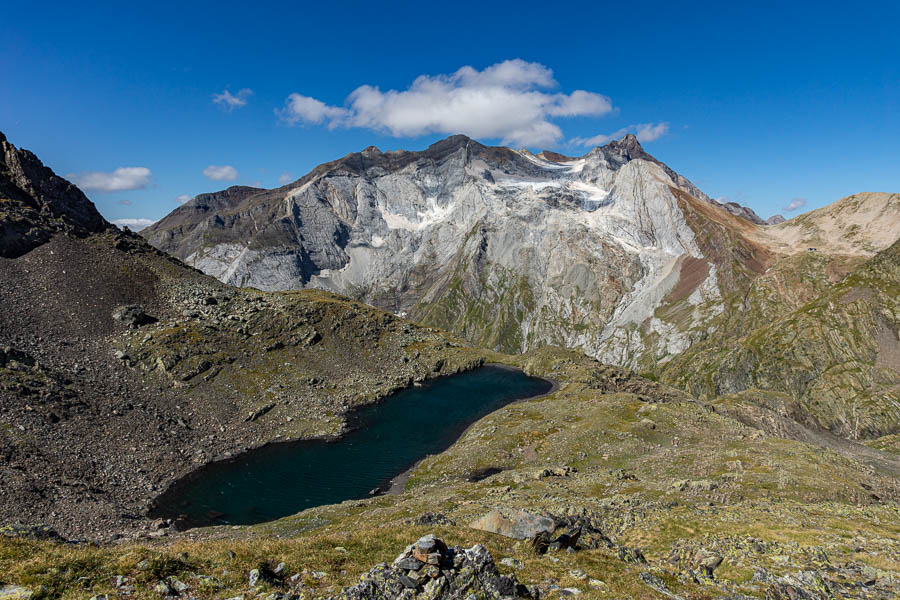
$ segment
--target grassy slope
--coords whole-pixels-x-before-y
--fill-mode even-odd
[[[173,574],[190,585],[196,597],[225,597],[247,592],[246,575],[251,568],[285,562],[289,573],[301,573],[307,595],[329,593],[354,581],[376,562],[389,561],[420,534],[433,531],[455,544],[484,543],[497,558],[513,556],[525,565],[516,575],[528,583],[552,582],[581,588],[587,597],[658,597],[637,576],[648,570],[662,577],[671,591],[693,598],[715,597],[728,590],[761,597],[767,586],[751,580],[759,567],[779,575],[816,567],[824,573],[857,565],[900,572],[900,536],[897,481],[843,456],[798,442],[771,437],[713,411],[673,389],[598,364],[570,351],[548,349],[516,357],[494,355],[490,357],[560,381],[561,387],[550,396],[511,405],[480,420],[449,451],[427,459],[414,472],[403,494],[310,509],[296,516],[257,526],[191,531],[170,542],[126,543],[116,547],[71,547],[17,539],[0,542],[0,570],[6,581],[47,588],[49,596],[71,597],[111,591],[114,575],[130,576],[138,587],[137,597],[155,597],[151,587],[161,578]],[[465,525],[498,505],[586,516],[616,542],[642,549],[650,566],[628,563],[606,548],[557,555],[559,562],[531,555],[525,543],[470,529]],[[697,583],[682,577],[699,548],[714,550],[726,557],[713,582]],[[428,512],[440,512],[456,525],[417,526],[413,520]],[[505,470],[475,484],[465,480],[473,470],[491,466]],[[595,589],[570,573],[577,568],[604,583]],[[567,476],[541,476],[544,469],[566,466],[578,469]],[[326,576],[318,580],[311,572],[324,571]],[[204,584],[198,575],[215,578]]]
[[[729,298],[732,308],[712,323],[716,331],[658,369],[662,378],[705,399],[757,389],[780,413],[853,439],[865,439],[898,432],[900,425],[900,366],[897,362],[900,316],[900,241],[861,265],[858,258],[822,255],[814,253],[786,258],[754,282],[746,296]]]

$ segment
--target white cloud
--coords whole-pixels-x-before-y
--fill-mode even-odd
[[[149,219],[139,218],[124,218],[115,220],[111,222],[121,228],[127,227],[133,231],[139,231],[153,224],[155,221]]]
[[[277,182],[280,185],[284,185],[293,181],[293,177],[290,173],[286,172],[282,172],[282,174],[278,177]]]
[[[296,93],[292,93],[287,98],[284,109],[276,111],[280,118],[291,126],[300,123],[308,123],[319,124],[326,120],[334,120],[348,116],[350,112],[342,108],[329,106],[319,100]]]
[[[105,192],[125,191],[145,188],[149,183],[152,175],[150,169],[143,167],[120,167],[111,172],[87,172],[68,176],[83,190]]]
[[[654,124],[641,124],[636,126],[636,137],[641,142],[652,142],[667,134],[669,130],[669,125],[666,121]]]
[[[807,198],[793,198],[787,206],[782,209],[786,212],[793,212],[802,208],[806,206],[807,202]]]
[[[202,171],[203,175],[212,180],[227,181],[233,181],[237,179],[238,173],[236,169],[232,166],[220,166],[210,165]]]
[[[669,132],[669,123],[665,122],[660,122],[655,124],[650,123],[631,125],[622,128],[610,134],[602,134],[588,138],[573,138],[570,142],[571,144],[585,146],[593,146],[602,145],[614,140],[618,139],[629,133],[635,134],[639,142],[653,142]]]
[[[180,204],[183,204],[193,199],[193,196],[192,196],[188,194],[183,194],[176,197],[174,200]]]
[[[223,90],[223,92],[217,94],[213,94],[213,102],[220,105],[225,111],[232,112],[235,108],[239,108],[245,106],[249,97],[253,92],[249,89],[245,88],[240,90],[235,94],[231,94],[228,90]]]
[[[499,138],[505,144],[530,145],[552,145],[563,139],[562,131],[552,119],[562,117],[587,116],[602,116],[614,110],[610,99],[602,94],[580,90],[567,94],[548,91],[558,86],[550,69],[540,64],[516,59],[495,64],[480,71],[467,65],[448,75],[421,75],[405,90],[382,90],[369,85],[360,86],[347,97],[344,107],[331,106],[313,98],[294,93],[287,98],[284,108],[276,112],[282,120],[291,125],[303,123],[326,124],[329,128],[344,127],[360,127],[387,133],[395,137],[410,137],[433,133],[461,133],[480,138]]]

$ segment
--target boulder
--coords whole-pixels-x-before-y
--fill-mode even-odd
[[[532,513],[524,510],[499,508],[493,510],[470,524],[472,528],[499,534],[508,537],[518,539],[530,539],[542,532],[552,533],[556,526],[555,519],[546,515]]]
[[[142,306],[138,305],[128,305],[119,307],[113,311],[112,315],[113,319],[124,323],[132,328],[136,328],[156,322],[157,319],[147,314]]]

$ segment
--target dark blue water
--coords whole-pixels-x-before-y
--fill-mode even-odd
[[[311,507],[367,497],[370,491],[401,473],[426,456],[447,449],[471,423],[513,401],[546,393],[553,387],[549,381],[530,377],[519,371],[500,367],[485,367],[466,373],[437,379],[389,396],[381,403],[361,408],[352,415],[353,430],[337,441],[309,441],[274,444],[248,452],[233,460],[211,464],[174,485],[156,501],[150,516],[176,519],[181,528],[218,524],[254,524],[290,515]]]

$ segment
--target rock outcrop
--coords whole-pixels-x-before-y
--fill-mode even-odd
[[[427,535],[408,547],[390,566],[384,564],[378,565],[362,576],[360,584],[343,590],[334,600],[379,600],[387,598],[399,600],[463,600],[469,598],[482,598],[486,600],[493,600],[534,597],[529,589],[518,582],[515,576],[501,575],[491,555],[483,545],[476,545],[468,549],[457,546],[447,547],[443,541],[433,535]]]
[[[0,131],[0,257],[16,257],[47,241],[54,235],[61,232],[81,236],[99,232],[111,226],[102,217],[91,202],[76,186],[57,176],[49,169],[31,152],[19,149],[9,143]]]

